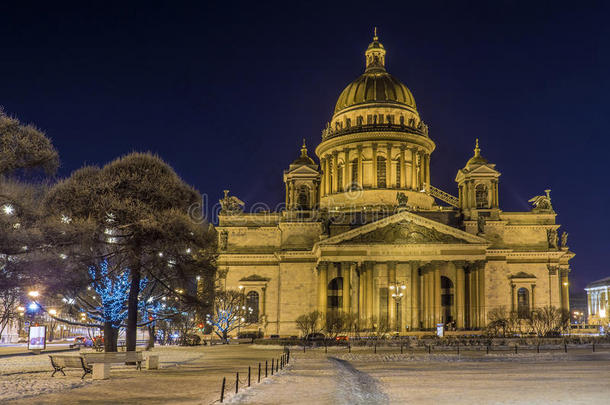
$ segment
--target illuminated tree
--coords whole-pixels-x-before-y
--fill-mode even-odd
[[[228,340],[228,335],[233,331],[241,327],[249,325],[247,321],[247,314],[254,310],[251,308],[247,308],[244,304],[244,299],[243,295],[240,291],[232,290],[216,291],[214,302],[214,308],[212,313],[206,316],[206,323],[213,327],[214,333],[226,343]]]
[[[108,164],[102,168],[90,167],[82,168],[52,188],[45,202],[51,216],[66,237],[62,247],[73,249],[72,260],[96,264],[102,257],[122,262],[130,269],[130,284],[127,305],[127,323],[126,342],[127,350],[135,350],[139,311],[140,281],[145,276],[157,282],[165,289],[167,294],[175,294],[177,287],[185,287],[186,282],[195,280],[196,275],[214,271],[213,254],[204,252],[213,252],[214,237],[192,214],[195,208],[201,208],[200,196],[195,190],[180,179],[170,166],[152,154],[133,153]],[[188,288],[182,288],[185,292],[179,296],[183,302],[197,303],[197,294],[188,294]],[[60,218],[70,218],[64,223],[60,223]]]

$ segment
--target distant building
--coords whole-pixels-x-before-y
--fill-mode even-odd
[[[218,273],[227,289],[241,290],[248,305],[253,311],[249,326],[241,330],[259,330],[266,334],[295,335],[298,331],[295,319],[315,309],[325,314],[341,313],[353,315],[364,328],[375,329],[384,325],[401,332],[433,328],[439,323],[450,323],[459,329],[479,329],[486,326],[488,311],[499,308],[527,317],[533,309],[551,305],[569,311],[569,261],[575,255],[567,247],[567,233],[559,234],[549,190],[531,199],[532,209],[522,212],[502,211],[499,200],[500,174],[495,165],[483,157],[477,140],[474,153],[463,168],[457,168],[455,196],[431,186],[430,161],[436,145],[420,115],[410,89],[386,71],[386,51],[376,35],[365,52],[365,71],[340,94],[331,120],[322,132],[322,139],[315,151],[318,161],[311,158],[304,143],[300,155],[284,173],[286,210],[243,213],[243,202],[225,192],[218,224]],[[526,164],[515,155],[515,164]]]
[[[587,323],[592,324],[607,325],[609,322],[609,301],[608,299],[610,291],[610,277],[608,277],[588,284],[585,289],[587,293],[588,313]]]

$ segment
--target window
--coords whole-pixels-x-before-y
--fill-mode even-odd
[[[453,292],[454,285],[451,279],[445,276],[441,276],[440,280],[441,288],[441,301],[443,320],[444,323],[448,323],[453,321],[453,311],[452,311],[454,303],[454,290]]]
[[[386,161],[385,157],[381,156],[377,156],[377,187],[380,188],[385,188],[387,187],[386,178]]]
[[[478,184],[475,189],[476,204],[477,208],[487,208],[489,207],[488,202],[488,190],[486,185],[482,184]]]
[[[371,115],[367,115],[367,125],[369,125],[373,124],[373,116]]]
[[[529,291],[525,288],[518,288],[517,297],[517,309],[519,318],[525,318],[529,317],[530,312],[529,297]]]
[[[394,122],[394,116],[392,115],[388,115],[387,114],[386,119],[389,124],[393,124]]]
[[[306,185],[302,185],[299,187],[298,194],[298,198],[297,202],[298,206],[298,209],[304,210],[309,208],[309,189]]]
[[[249,323],[257,323],[259,319],[259,296],[258,292],[254,291],[250,291],[246,297],[246,306],[247,310],[246,317],[246,321]]]
[[[357,116],[357,125],[359,126],[363,125],[363,117],[361,116]]]
[[[338,166],[337,179],[337,189],[338,191],[343,190],[343,179],[344,169],[344,165],[340,165]]]
[[[343,302],[343,280],[341,276],[336,278],[332,279],[328,285],[327,298],[327,310],[338,310],[342,308]]]
[[[353,159],[352,162],[351,171],[352,187],[357,187],[358,185],[358,159]]]
[[[404,125],[405,121],[404,116],[401,115],[399,120],[400,124],[400,125]]]
[[[400,160],[399,160],[397,161],[396,162],[396,180],[395,184],[396,188],[400,188],[401,184],[401,169]]]

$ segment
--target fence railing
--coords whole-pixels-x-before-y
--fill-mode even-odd
[[[290,363],[290,351],[288,348],[284,348],[284,352],[278,357],[271,358],[270,361],[265,359],[264,366],[264,371],[262,365],[262,361],[258,363],[256,379],[256,383],[260,384],[261,380],[277,374],[281,370]],[[235,372],[235,382],[234,389],[235,395],[239,393],[240,388],[245,386],[250,387],[253,383],[253,379],[252,366],[248,366],[247,376],[242,380],[239,372]],[[224,403],[225,398],[225,394],[227,387],[227,378],[223,377],[221,386],[220,397],[216,402]]]

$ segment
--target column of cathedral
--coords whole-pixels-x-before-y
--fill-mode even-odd
[[[345,148],[344,150],[343,148],[343,157],[345,162],[343,165],[343,183],[340,187],[344,190],[342,191],[347,191],[350,184],[350,177],[352,176],[352,172],[349,168],[349,148]]]
[[[334,193],[338,191],[338,153],[337,151],[333,151],[332,156],[332,168],[331,189],[331,193]]]
[[[405,331],[406,324],[412,329],[434,329],[444,318],[441,296],[441,271],[454,280],[454,300],[451,310],[451,315],[455,321],[457,328],[479,328],[484,326],[486,321],[485,302],[485,271],[481,263],[466,263],[462,261],[446,262],[434,261],[421,265],[418,261],[406,262],[386,261],[387,273],[379,273],[378,267],[382,263],[349,261],[340,263],[328,262],[320,262],[318,266],[318,311],[326,313],[328,306],[328,284],[334,277],[342,277],[342,304],[340,309],[345,313],[358,314],[361,321],[369,321],[376,318],[378,322],[386,317],[392,330]],[[405,295],[398,303],[392,296],[392,291],[388,289],[387,304],[387,313],[381,313],[379,288],[404,280],[407,284]],[[375,281],[379,274],[385,274],[387,279],[379,286]]]
[[[386,161],[386,188],[393,188],[393,187],[395,183],[392,182],[391,157],[392,144],[388,142],[387,146]]]
[[[400,188],[405,190],[406,186],[406,175],[405,154],[405,146],[401,144],[400,151],[399,163],[400,167]]]
[[[362,188],[363,184],[363,174],[362,153],[362,146],[358,144],[357,151],[358,154],[357,159],[358,157],[357,166],[358,183]]]
[[[417,176],[417,149],[412,147],[411,152],[411,185],[410,189],[418,191]]]

